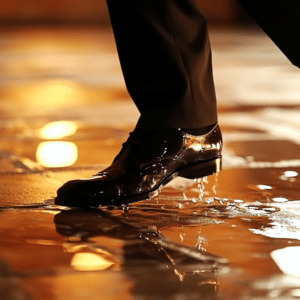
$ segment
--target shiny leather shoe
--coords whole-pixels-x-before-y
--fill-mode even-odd
[[[180,129],[176,129],[168,128],[160,130],[135,130],[124,144],[122,149],[113,162],[111,166],[89,178],[85,179],[73,180],[66,183],[57,191],[57,196],[54,204],[75,207],[95,207],[111,205],[120,206],[141,200],[151,198],[157,195],[163,186],[178,176],[191,179],[200,178],[211,175],[220,171],[221,167],[222,135],[219,127],[217,124],[211,131],[203,135],[193,135],[186,133]]]

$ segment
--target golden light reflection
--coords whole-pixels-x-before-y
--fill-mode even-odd
[[[84,89],[80,86],[74,82],[70,80],[53,79],[48,81],[35,82],[31,85],[29,84],[25,86],[14,86],[13,88],[6,91],[9,97],[15,98],[29,106],[33,106],[37,109],[40,109],[41,107],[50,108],[55,108],[60,107],[64,105],[77,104],[82,104],[86,97],[86,93]]]
[[[74,122],[68,121],[59,121],[55,122],[52,122],[47,124],[40,129],[40,134],[42,138],[47,139],[58,139],[75,134],[76,130],[77,130],[77,126]]]
[[[70,142],[56,141],[50,142],[43,142],[39,144],[36,154],[37,162],[43,166],[53,168],[60,167],[64,167],[73,165],[77,160],[78,156],[78,152],[77,147],[74,143]]]
[[[261,185],[257,185],[257,187],[261,190],[270,190],[273,188],[271,186],[265,185],[259,184]]]
[[[282,197],[275,197],[271,199],[275,202],[276,202],[280,203],[290,201],[286,198]]]
[[[297,177],[298,176],[298,172],[294,171],[285,171],[284,175],[287,177],[292,178],[293,177]]]
[[[101,256],[98,255],[93,253],[76,253],[73,257],[71,261],[71,266],[77,270],[82,271],[95,271],[104,270],[108,268],[114,264],[113,262],[107,260]]]
[[[288,247],[271,252],[271,256],[272,258],[283,273],[294,276],[300,277],[300,262],[299,258],[300,254],[300,249],[299,245],[294,247]]]

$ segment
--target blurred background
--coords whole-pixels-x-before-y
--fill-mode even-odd
[[[120,66],[105,0],[1,0],[0,5],[0,174],[1,172],[1,157],[8,157],[21,162],[32,169],[32,163],[36,164],[34,168],[52,168],[92,166],[98,170],[111,162],[137,121],[139,114],[126,89]],[[264,132],[270,122],[278,124],[278,120],[285,121],[293,116],[293,124],[299,123],[299,80],[295,74],[298,70],[294,68],[267,36],[259,29],[236,0],[196,0],[201,10],[208,19],[213,56],[213,68],[218,104],[219,118],[226,140],[226,150],[235,154],[239,148],[239,156],[247,157],[252,155],[248,145],[241,146],[241,139],[250,140],[250,136],[238,135],[241,130],[229,136],[226,132],[239,124],[244,127],[256,125]],[[5,165],[11,171],[15,170],[15,165]],[[230,143],[230,139],[238,140],[237,144]],[[283,132],[279,135],[285,137],[287,133]],[[270,118],[267,124],[261,122]],[[263,153],[271,153],[269,148]],[[278,110],[279,107],[287,110]]]
[[[39,23],[62,24],[75,23],[79,24],[88,23],[109,23],[109,18],[105,0],[87,0],[83,1],[77,0],[12,0],[8,1],[0,1],[0,22],[3,24],[26,24]],[[241,22],[247,20],[247,16],[236,0],[196,0],[200,8],[210,21],[219,24]]]
[[[118,151],[122,143],[127,137],[128,132],[133,128],[139,115],[126,90],[118,59],[105,0],[12,0],[8,1],[0,1],[0,135],[0,150],[37,163],[47,168],[101,164],[109,164]],[[236,0],[197,0],[200,8],[212,25],[220,29],[231,25],[248,23],[249,19]],[[229,35],[212,30],[212,41],[214,53],[218,49],[225,54],[224,45],[232,46],[234,42],[228,43]],[[223,80],[216,84],[221,104],[237,98],[232,91],[227,92],[226,86],[231,86]],[[216,55],[216,66],[223,66],[224,60]],[[216,67],[216,77],[224,77],[222,72]],[[227,54],[227,64],[232,61]],[[235,53],[231,59],[236,60]],[[246,41],[240,40],[243,46]],[[230,32],[230,40],[234,40]],[[64,150],[65,158],[61,157]]]

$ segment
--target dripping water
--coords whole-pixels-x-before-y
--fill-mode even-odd
[[[186,192],[183,192],[183,196],[184,200],[188,200],[188,198],[185,193]]]
[[[217,193],[217,188],[219,184],[218,183],[218,173],[216,173],[215,176],[215,182],[213,187],[212,190],[215,196]]]
[[[207,183],[207,177],[202,177],[204,178],[198,178],[196,179],[197,185],[199,189],[199,197],[200,201],[203,201],[204,199],[204,192],[205,188],[204,183]]]

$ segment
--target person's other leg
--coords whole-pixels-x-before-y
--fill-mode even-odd
[[[141,114],[138,126],[142,128],[157,128],[166,127],[196,129],[208,126],[217,123],[216,99],[212,73],[211,53],[206,20],[200,12],[193,0],[107,0],[121,65],[128,91],[139,110]]]
[[[107,0],[121,63],[127,87],[130,94],[141,113],[137,126],[111,165],[91,178],[69,181],[58,190],[55,204],[84,207],[88,206],[123,205],[152,197],[158,193],[161,188],[177,176],[194,179],[207,176],[219,171],[221,166],[222,136],[217,124],[216,101],[212,75],[211,56],[206,20],[197,9],[194,0]]]

